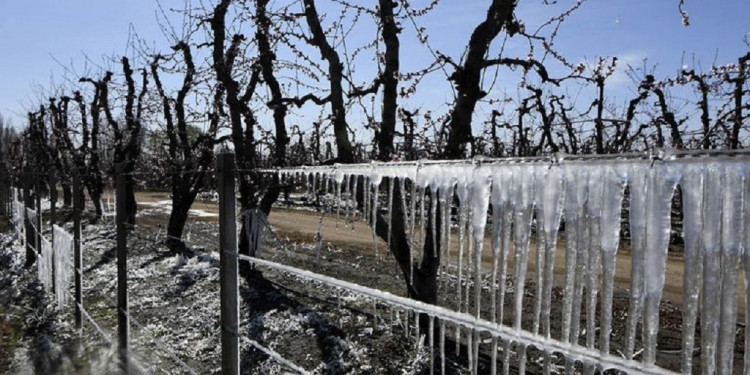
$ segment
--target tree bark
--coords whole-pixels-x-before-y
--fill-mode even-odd
[[[487,94],[480,87],[481,74],[485,66],[485,58],[491,43],[507,24],[513,21],[513,14],[517,4],[517,0],[493,0],[488,10],[486,18],[474,30],[469,41],[467,54],[463,65],[457,68],[451,77],[456,87],[457,95],[448,125],[449,131],[447,143],[443,155],[446,159],[459,159],[464,157],[466,144],[472,140],[471,128],[472,118],[477,102]]]
[[[399,59],[400,47],[398,35],[399,31],[394,14],[394,8],[398,3],[391,0],[379,0],[379,15],[381,26],[381,33],[385,46],[385,62],[383,72],[381,79],[383,83],[383,98],[382,117],[380,131],[377,136],[377,140],[379,153],[378,159],[382,161],[388,161],[393,157],[394,147],[393,141],[396,124],[397,111],[398,85],[398,78],[400,62]]]
[[[328,63],[328,70],[330,86],[330,97],[331,113],[336,144],[338,154],[336,158],[338,163],[350,163],[354,162],[354,151],[349,139],[343,88],[343,71],[344,67],[337,52],[329,43],[322,27],[320,21],[314,0],[303,0],[303,4],[305,9],[305,16],[312,35],[310,42],[319,49],[322,56]]]

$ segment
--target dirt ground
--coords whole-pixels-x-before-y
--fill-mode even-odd
[[[386,250],[384,241],[378,240],[379,258],[375,253],[371,229],[361,220],[353,222],[353,227],[346,225],[343,210],[337,219],[336,211],[323,214],[310,209],[274,207],[269,218],[274,234],[288,244],[307,244],[308,253],[295,251],[289,252],[277,261],[386,291],[399,295],[404,295],[403,279],[392,257],[385,255]],[[657,365],[679,372],[682,329],[682,286],[684,275],[684,261],[678,252],[670,252],[660,315],[660,329],[658,343]],[[618,250],[613,318],[612,354],[623,350],[623,340],[628,307],[627,292],[630,280],[631,262],[628,242],[623,242]],[[553,305],[551,313],[553,337],[558,337],[561,327],[560,322],[554,320],[561,315],[562,285],[564,278],[564,234],[560,235],[555,265],[555,279],[558,286],[553,291]],[[744,347],[744,324],[745,283],[740,281],[738,308],[740,312],[735,348],[735,372],[740,371]],[[537,291],[532,279],[535,273],[536,245],[532,239],[527,284],[524,292],[525,296],[533,296]],[[455,279],[449,279],[440,293],[441,305],[455,309]],[[309,253],[315,234],[320,229],[324,244],[325,262],[317,263],[314,255]],[[512,283],[513,256],[508,266],[510,274],[508,293],[505,302],[505,324],[511,324],[513,305]],[[530,330],[532,322],[533,298],[524,298],[523,327]],[[200,212],[218,212],[216,202],[198,200],[192,207]],[[483,272],[488,273],[491,268],[490,238],[488,233],[485,237]],[[168,198],[158,193],[147,193],[142,195],[144,207],[153,207],[153,203]],[[490,302],[489,292],[482,295],[482,316],[488,319]],[[454,229],[450,259],[455,263],[457,248],[457,235]],[[212,222],[201,214],[191,219],[195,222]],[[693,370],[700,371],[700,360],[696,351]],[[586,314],[584,309],[581,314],[581,326],[585,327]],[[700,344],[700,326],[696,332],[696,344]],[[482,353],[489,357],[489,348],[485,344]],[[529,371],[533,374],[537,364],[529,364]],[[557,365],[565,365],[561,358],[556,357]]]
[[[278,272],[263,269],[263,278],[243,282],[243,329],[252,336],[279,350],[286,359],[322,374],[352,373],[357,368],[363,373],[425,373],[424,344],[418,345],[408,338],[398,312],[373,302],[345,295],[319,284],[306,282]],[[215,218],[205,213],[216,213],[216,203],[198,200],[193,207],[195,214],[187,224],[190,245],[203,255],[185,262],[173,258],[163,245],[156,242],[166,223],[168,210],[163,201],[168,200],[167,194],[158,192],[138,193],[140,205],[137,230],[132,234],[128,261],[136,265],[129,276],[133,316],[147,325],[147,329],[134,328],[134,343],[145,363],[170,373],[182,373],[148,338],[151,334],[159,337],[189,365],[209,374],[217,368],[217,256],[218,230]],[[344,226],[343,214],[336,229],[336,213],[321,216],[318,212],[275,207],[269,219],[275,233],[264,244],[264,258],[404,296],[404,280],[391,256],[385,256],[385,243],[379,242],[380,257],[375,257],[370,228],[362,221],[354,222],[354,229]],[[115,328],[112,300],[116,286],[113,278],[114,256],[113,250],[114,232],[110,216],[98,225],[84,229],[87,247],[84,257],[86,268],[84,302],[94,318],[111,331]],[[665,300],[660,309],[657,366],[679,372],[682,328],[680,308],[677,304],[682,281],[682,261],[677,255],[669,258]],[[616,293],[613,309],[612,355],[622,350],[628,304],[627,293]],[[283,373],[283,368],[251,348],[243,347],[243,373]],[[467,361],[464,329],[458,356],[454,353],[456,328],[448,324],[445,337],[450,373],[464,373]],[[522,327],[531,330],[536,285],[529,279],[524,290]],[[441,280],[440,300],[445,307],[455,308],[457,284],[455,277]],[[559,286],[553,289],[551,337],[559,337],[562,292]],[[617,288],[626,289],[630,266],[626,246],[622,246],[618,259]],[[479,373],[488,373],[491,353],[490,338],[483,335],[480,348]],[[741,373],[745,325],[739,324],[734,351],[736,373]],[[528,347],[527,373],[540,373],[543,353]],[[505,281],[509,291],[506,296],[504,324],[511,324],[514,297],[512,277]],[[319,260],[310,243],[319,226],[325,243]],[[482,317],[489,317],[490,297],[486,287],[481,299]],[[519,347],[509,350],[511,373],[517,373]],[[563,253],[561,247],[556,262],[556,279],[562,281]],[[565,366],[564,357],[553,353],[554,366]],[[532,243],[529,277],[533,276],[535,247]],[[39,335],[27,333],[21,342],[33,342]],[[489,258],[485,256],[483,270],[490,270]],[[581,315],[581,326],[586,327],[585,308]],[[48,336],[57,341],[63,330]],[[699,371],[699,358],[696,353],[694,370]],[[699,328],[696,333],[696,343],[701,342]],[[453,255],[454,260],[456,249],[454,232]],[[27,351],[32,361],[37,358]],[[643,347],[638,340],[635,348]]]
[[[325,242],[337,247],[349,247],[365,252],[374,252],[372,231],[361,219],[354,222],[354,228],[345,227],[344,211],[337,217],[335,212],[323,214],[310,210],[289,209],[277,206],[271,212],[268,220],[278,235],[287,237],[292,240],[311,243],[319,229]],[[670,252],[667,262],[667,270],[662,300],[678,305],[682,305],[684,273],[684,258],[678,253]],[[615,289],[630,290],[631,256],[628,242],[623,241],[617,254],[615,280]],[[555,279],[558,284],[563,283],[565,263],[564,233],[558,238],[555,262]],[[149,203],[168,199],[167,194],[160,192],[143,192],[138,195],[139,202]],[[490,270],[492,266],[491,252],[489,246],[491,239],[488,227],[483,254],[483,270]],[[218,207],[216,203],[198,199],[192,208],[211,213],[218,213]],[[744,282],[738,284],[738,313],[744,318],[746,287]],[[529,258],[529,276],[536,272],[536,241],[532,237]],[[455,260],[458,249],[458,231],[454,228],[451,238],[451,259]],[[381,253],[385,252],[385,242],[378,239],[378,247]],[[514,264],[514,257],[510,258],[508,267],[511,271]],[[212,220],[202,217],[194,217],[193,220]]]

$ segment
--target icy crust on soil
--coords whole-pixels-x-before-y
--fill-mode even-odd
[[[325,297],[338,294],[330,287],[267,271],[264,278],[241,284],[241,334],[281,354],[284,358],[314,374],[419,374],[426,366],[426,349],[392,328],[390,321],[383,319],[373,322],[370,303],[354,295],[344,296],[340,301]],[[220,373],[219,282],[218,253],[210,251],[218,241],[216,223],[195,222],[192,247],[196,255],[190,258],[170,254],[161,243],[159,229],[140,227],[130,235],[128,246],[129,313],[131,318],[131,346],[138,372],[176,374],[193,373]],[[78,373],[113,373],[117,371],[117,356],[107,341],[116,337],[116,272],[115,231],[107,223],[83,225],[83,306],[103,332],[84,319],[83,335],[79,341],[73,325],[72,305],[56,312],[53,296],[45,294],[41,285],[36,282],[36,273],[22,270],[23,249],[16,243],[5,245],[2,251],[12,255],[14,274],[3,271],[16,294],[25,284],[34,285],[41,306],[49,313],[50,334],[43,339],[51,346],[60,347],[59,337],[78,342],[79,351],[90,354],[79,360],[72,353],[69,362],[82,360],[85,364]],[[287,374],[289,370],[250,345],[242,343],[242,374]],[[26,342],[19,351],[16,368],[24,366],[25,357],[34,357]],[[56,365],[49,373],[68,373],[67,367]]]

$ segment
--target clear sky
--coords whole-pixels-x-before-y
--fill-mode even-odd
[[[65,68],[58,63],[75,67],[77,75],[83,73],[87,56],[95,63],[100,64],[104,55],[121,55],[125,51],[131,24],[144,39],[162,47],[167,45],[156,22],[157,8],[153,0],[39,0],[27,1],[2,0],[0,19],[0,112],[16,124],[22,126],[24,114],[32,103],[38,103],[36,86],[49,87],[52,81],[60,81]],[[617,56],[622,63],[639,64],[646,57],[651,64],[658,64],[660,74],[673,76],[684,64],[692,67],[694,59],[706,70],[715,60],[723,64],[734,61],[750,49],[742,40],[750,35],[750,0],[686,0],[686,8],[690,14],[691,26],[683,28],[676,0],[589,0],[581,9],[572,15],[562,28],[556,46],[572,61],[593,60],[598,56]],[[442,0],[434,12],[420,21],[429,33],[431,46],[459,60],[473,28],[486,14],[488,0]],[[517,17],[531,25],[547,18],[551,8],[541,5],[542,0],[521,0]],[[403,66],[416,66],[427,59],[428,54],[423,47],[411,46],[409,41],[402,41]],[[437,107],[450,99],[450,87],[444,84],[429,91],[429,82],[427,93],[419,98],[426,105]],[[614,79],[624,91],[633,86],[621,72]],[[521,54],[525,49],[510,43],[505,52],[511,55],[516,47]],[[321,13],[325,12],[329,2],[321,0],[319,6]],[[412,1],[414,8],[426,1]],[[572,4],[570,0],[558,0],[560,4]],[[371,1],[352,0],[363,5]],[[516,86],[499,88],[505,92]]]

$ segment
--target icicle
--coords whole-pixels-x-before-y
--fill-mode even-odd
[[[535,171],[532,169],[525,169],[523,173],[520,173],[519,179],[513,187],[514,233],[515,257],[515,277],[516,275],[515,296],[514,329],[520,330],[521,328],[525,282],[527,270],[529,244],[531,231],[531,224],[533,209],[534,185]]]
[[[388,251],[392,253],[392,237],[393,213],[393,202],[394,190],[396,179],[395,177],[390,177],[388,181],[389,188],[388,193],[388,223],[387,243]]]
[[[381,180],[381,175],[374,175],[372,181],[373,195],[372,206],[371,210],[372,210],[371,224],[372,232],[372,236],[376,259],[380,259],[376,230],[378,210],[379,192],[379,188]]]
[[[428,334],[429,340],[430,374],[434,374],[434,369],[435,365],[434,364],[435,360],[434,351],[434,316],[430,315],[429,318],[429,330]]]
[[[339,228],[339,224],[341,209],[341,203],[343,196],[342,192],[344,185],[343,181],[337,181],[334,187],[336,194],[335,200],[336,208],[336,213],[335,228],[337,229]]]
[[[541,309],[542,309],[543,287],[544,280],[545,260],[546,238],[544,234],[544,221],[540,218],[542,213],[541,209],[538,206],[536,217],[537,244],[536,248],[535,269],[536,292],[534,294],[534,305],[532,329],[532,333],[537,334],[539,333]],[[537,200],[537,202],[541,202],[541,200]]]
[[[682,359],[682,373],[691,374],[695,343],[695,329],[698,309],[700,289],[702,281],[702,241],[703,212],[702,207],[703,203],[704,169],[692,166],[687,171],[681,184],[683,217],[683,229],[685,253],[683,283],[683,296]]]
[[[317,188],[318,188],[318,175],[317,173],[313,173],[311,174],[312,184],[312,202],[317,208],[319,203]]]
[[[609,354],[610,348],[610,337],[612,329],[612,307],[616,261],[616,256],[619,244],[621,211],[625,183],[612,166],[607,166],[603,171],[603,186],[601,214],[601,221],[600,244],[602,252],[602,282],[600,344],[600,350],[602,354]]]
[[[463,270],[464,241],[466,228],[466,223],[468,212],[467,197],[468,193],[466,184],[459,180],[458,188],[459,204],[459,213],[458,224],[459,228],[458,247],[458,265],[457,288],[457,306],[456,311],[461,312],[462,310],[462,292]],[[460,344],[461,330],[460,326],[457,326],[456,333],[456,353],[458,356]]]
[[[509,375],[510,371],[511,348],[512,342],[508,339],[503,339],[503,375]]]
[[[481,340],[481,336],[479,331],[475,330],[473,332],[474,339],[473,337],[473,348],[470,349],[473,351],[473,357],[475,358],[473,370],[474,374],[476,375],[478,374],[479,360],[479,352]]]
[[[52,290],[54,277],[53,272],[53,252],[52,245],[44,236],[40,234],[40,239],[41,239],[39,252],[41,256],[37,259],[39,278],[44,287],[45,291],[54,293],[54,290]]]
[[[564,342],[572,342],[573,338],[570,334],[572,319],[572,314],[575,271],[577,260],[576,243],[577,245],[577,230],[582,210],[582,208],[578,201],[580,185],[576,175],[577,170],[567,165],[564,169],[566,197],[566,201],[564,213],[565,223],[566,251],[565,270],[565,280],[563,286],[563,297],[562,320],[561,335],[560,340]]]
[[[497,336],[493,334],[492,336],[491,345],[491,372],[490,370],[491,375],[496,375],[497,373],[497,358],[498,344],[498,340]]]
[[[346,175],[344,181],[345,189],[348,191],[345,195],[346,199],[345,204],[345,218],[344,223],[345,229],[349,225],[350,221],[350,212],[353,199],[356,193],[352,193],[351,184],[351,180],[353,177],[353,175]]]
[[[431,221],[432,225],[430,225],[432,240],[432,249],[434,258],[439,258],[439,251],[438,246],[439,242],[437,239],[437,230],[438,226],[437,219],[438,199],[439,201],[438,195],[439,193],[436,186],[431,187],[430,202],[430,209]]]
[[[536,203],[535,218],[536,225],[537,243],[535,265],[535,271],[536,291],[534,294],[534,307],[533,316],[532,333],[539,334],[540,319],[542,304],[545,263],[545,259],[546,240],[545,236],[544,203],[545,186],[547,182],[546,176],[550,168],[540,168],[539,173],[536,180],[535,195],[534,199]]]
[[[407,178],[401,178],[399,181],[399,188],[402,207],[403,217],[403,222],[408,224],[408,217],[406,187]],[[411,239],[413,238],[413,232],[407,231],[407,241],[409,245],[409,279],[408,281],[410,285],[413,280],[412,247],[413,243]]]
[[[440,326],[439,332],[440,338],[439,337],[440,343],[439,342],[440,348],[441,374],[445,374],[445,327],[445,320],[441,318],[439,322]]]
[[[501,186],[500,195],[502,214],[501,228],[502,236],[501,247],[499,252],[500,258],[499,299],[498,304],[499,310],[498,323],[502,325],[504,318],[504,307],[506,288],[506,283],[508,264],[511,248],[511,237],[513,218],[513,213],[511,201],[511,194],[515,176],[510,168],[504,168],[500,175]],[[496,176],[494,181],[498,182],[498,176]]]
[[[421,338],[420,329],[420,314],[415,311],[414,314],[414,319],[415,329],[414,327],[415,332],[416,346],[419,347],[420,342]]]
[[[331,178],[329,173],[325,173],[327,174],[322,175],[323,181],[323,196],[325,201],[324,208],[324,212],[330,212],[332,206],[329,200],[329,183]]]
[[[51,249],[54,254],[55,266],[54,270],[55,284],[55,293],[57,304],[59,309],[63,308],[68,304],[70,299],[67,291],[70,283],[70,279],[73,273],[72,267],[73,255],[73,237],[57,225],[53,225],[54,237],[54,242]]]
[[[543,354],[543,367],[542,374],[545,375],[551,375],[552,359],[552,355],[549,350],[545,350]]]
[[[744,188],[746,181],[732,165],[724,164],[725,176],[722,192],[723,196],[723,211],[721,237],[722,250],[721,269],[721,292],[719,338],[717,349],[717,374],[729,374],[733,371],[734,348],[737,314],[737,300],[738,294],[737,290],[738,268],[741,261],[742,243],[738,235],[743,229],[741,220]]]
[[[410,334],[410,321],[409,311],[404,310],[404,320],[405,324],[404,325],[404,330],[405,332],[404,336],[408,338]]]
[[[447,269],[447,265],[450,264],[450,223],[452,192],[453,192],[452,179],[447,179],[440,188],[439,193],[439,199],[441,211],[441,220],[439,224],[441,229],[440,254],[439,283],[438,287],[443,290],[447,289],[447,285],[448,281],[446,275]]]
[[[473,353],[474,355],[473,344],[474,330],[468,327],[467,328],[467,350],[468,364],[469,370],[472,375],[475,375],[474,368],[475,359]]]
[[[472,221],[475,261],[474,259],[475,285],[475,317],[480,319],[481,307],[481,295],[482,285],[481,272],[482,254],[485,229],[487,218],[487,212],[490,199],[490,190],[492,181],[486,169],[476,168],[473,177],[472,208]]]
[[[588,183],[589,169],[579,169],[579,177],[581,182],[576,192],[577,196],[577,201],[581,208],[581,214],[577,220],[575,237],[576,241],[575,249],[576,253],[576,272],[574,282],[573,307],[571,321],[571,343],[578,345],[579,341],[580,325],[580,320],[587,271],[590,240],[589,231],[590,227],[589,223],[588,204]]]
[[[492,265],[490,291],[491,289],[491,310],[492,322],[498,323],[497,292],[498,261],[500,250],[500,245],[502,209],[501,208],[502,204],[500,197],[500,188],[498,181],[494,181],[492,188],[492,196],[491,200],[492,204],[492,235],[491,239],[492,255]],[[500,281],[504,283],[505,279]]]
[[[371,178],[369,175],[364,178],[363,184],[364,194],[364,198],[365,203],[364,205],[363,220],[366,224],[370,219],[371,195],[370,188],[371,190]]]
[[[544,209],[542,217],[544,223],[543,227],[545,236],[545,263],[542,291],[542,323],[541,321],[543,335],[547,338],[551,338],[550,318],[552,291],[554,280],[555,255],[557,243],[557,239],[562,213],[563,203],[565,190],[564,181],[561,168],[555,167],[548,172],[546,181],[544,185],[543,205]]]
[[[520,375],[524,375],[526,370],[527,346],[521,343],[517,343],[517,345],[521,347],[518,349],[519,353],[518,355],[519,359],[518,374]]]
[[[306,188],[306,200],[309,202],[313,201],[312,200],[312,182],[309,175],[305,174],[303,174]]]
[[[357,175],[353,175],[354,178],[352,192],[353,192],[352,197],[352,203],[353,211],[352,216],[353,216],[350,223],[351,227],[351,230],[354,231],[355,227],[356,217],[358,209],[357,202],[358,182],[361,176]],[[366,205],[366,203],[362,205]]]
[[[472,274],[473,270],[474,250],[473,231],[473,227],[471,224],[471,218],[473,215],[473,208],[470,202],[472,189],[469,189],[469,199],[467,208],[468,212],[466,220],[466,232],[465,239],[467,242],[467,249],[465,265],[465,290],[464,294],[465,298],[465,309],[463,311],[470,314],[470,299],[471,295],[470,291],[473,283]]]
[[[316,257],[316,264],[320,265],[321,256],[322,242],[322,236],[319,227],[319,229],[314,237],[314,241]]]
[[[644,269],[645,273],[644,284],[645,297],[644,312],[644,362],[648,365],[654,364],[656,353],[656,341],[659,324],[659,306],[665,280],[667,253],[671,229],[670,215],[672,198],[676,182],[671,175],[671,167],[663,165],[654,165],[650,171],[650,176],[648,200],[648,211],[646,232],[647,240],[647,249],[644,259]]]
[[[419,212],[420,216],[419,218],[421,229],[419,232],[420,234],[420,240],[418,244],[420,249],[424,249],[426,241],[427,227],[427,214],[429,209],[427,205],[426,194],[427,190],[426,186],[422,186],[420,193],[419,204]]]
[[[412,185],[410,200],[410,206],[411,204],[410,213],[410,223],[411,243],[412,250],[416,244],[416,238],[417,234],[415,232],[416,227],[417,203],[417,188],[416,177],[411,179]]]
[[[629,224],[631,236],[631,272],[629,305],[627,319],[625,341],[625,358],[633,359],[637,325],[641,318],[644,300],[643,289],[643,282],[644,254],[646,250],[646,235],[647,191],[648,171],[646,167],[638,166],[631,169],[630,202]]]
[[[596,307],[599,283],[601,244],[601,214],[604,180],[604,169],[600,167],[590,172],[588,205],[587,204],[589,229],[588,262],[586,273],[586,294],[587,299],[586,308],[586,346],[593,349],[595,345],[596,329],[597,325],[596,316]]]
[[[452,215],[453,201],[455,189],[455,180],[452,179],[449,183],[449,185],[446,191],[446,213],[444,218],[445,222],[445,247],[446,245],[445,251],[446,257],[444,263],[443,261],[445,267],[452,262],[451,254],[452,250],[452,245],[451,241],[452,237]],[[446,290],[447,288],[447,279],[446,281]]]

